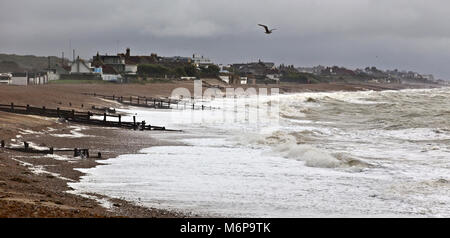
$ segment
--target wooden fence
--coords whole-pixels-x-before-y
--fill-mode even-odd
[[[30,148],[29,143],[25,141],[23,142],[24,146],[22,147],[7,147],[5,141],[1,140],[0,144],[0,148],[24,153],[43,154],[53,154],[56,152],[73,152],[73,157],[77,157],[88,158],[90,157],[89,150],[90,149],[82,149],[78,148],[70,149],[54,149],[54,147],[49,147],[48,150],[40,150],[32,148]],[[102,154],[99,151],[97,154],[97,158],[101,158]]]
[[[72,110],[63,110],[59,108],[53,109],[48,108],[44,106],[42,108],[34,107],[29,106],[31,105],[22,106],[12,103],[8,105],[4,104],[0,104],[0,111],[10,112],[12,113],[30,115],[35,115],[48,117],[63,118],[68,121],[84,124],[95,125],[99,126],[112,127],[117,127],[138,130],[157,130],[176,131],[180,130],[171,130],[167,129],[163,126],[156,126],[148,125],[145,121],[137,122],[136,120],[136,116],[133,116],[133,122],[123,122],[121,114],[117,115],[107,114],[106,112],[102,114],[93,113],[89,111],[87,112],[83,112]],[[103,120],[96,119],[90,118],[93,116],[102,116]],[[115,121],[108,120],[108,118],[115,118]]]
[[[143,107],[161,109],[181,109],[204,110],[211,110],[218,109],[220,108],[209,106],[203,105],[199,105],[191,102],[191,103],[185,101],[168,99],[160,98],[147,97],[137,96],[127,96],[105,95],[94,93],[83,93],[83,95],[92,96],[110,100],[116,101],[122,104],[127,105],[139,107]]]

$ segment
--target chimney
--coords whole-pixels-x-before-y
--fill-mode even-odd
[[[126,51],[126,57],[130,57],[130,48],[127,48]]]

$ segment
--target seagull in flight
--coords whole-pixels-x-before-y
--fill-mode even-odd
[[[262,24],[258,24],[259,26],[264,27],[265,31],[265,34],[271,34],[273,30],[277,30],[275,29],[271,29],[269,30],[268,26]]]

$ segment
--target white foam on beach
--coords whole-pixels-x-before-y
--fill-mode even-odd
[[[138,121],[143,120],[152,125],[164,125],[168,128],[183,129],[183,133],[155,133],[153,137],[181,142],[183,146],[158,146],[142,150],[140,154],[122,156],[104,161],[102,165],[95,168],[79,170],[86,173],[79,183],[69,184],[80,193],[99,193],[136,202],[141,200],[146,206],[172,209],[215,216],[264,217],[373,217],[382,216],[405,217],[444,217],[450,215],[450,191],[448,183],[442,181],[450,181],[450,142],[448,121],[436,115],[448,115],[449,101],[445,99],[450,96],[450,89],[434,89],[376,92],[371,91],[359,92],[314,93],[281,95],[279,104],[282,117],[277,121],[270,115],[261,114],[259,124],[249,123],[243,111],[236,111],[229,100],[222,104],[219,99],[214,102],[222,106],[220,111],[176,111],[141,109],[121,110],[128,113],[137,113]],[[220,113],[235,120],[220,123]],[[204,120],[188,122],[193,118],[203,116],[209,117]],[[437,96],[443,101],[435,101]]]
[[[46,170],[44,165],[34,165],[30,163],[16,159],[17,158],[12,158],[12,160],[19,162],[22,166],[27,167],[30,171],[32,173],[37,175],[46,174],[53,176],[57,178],[71,182],[74,182],[74,180],[64,177],[57,173],[50,172]]]
[[[78,138],[89,137],[93,137],[93,135],[87,135],[80,132],[88,128],[84,127],[85,126],[69,126],[70,130],[70,133],[68,134],[50,134],[51,136],[65,138]]]

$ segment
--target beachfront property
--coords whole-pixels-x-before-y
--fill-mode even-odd
[[[255,79],[255,82],[260,83],[274,82],[277,83],[280,79],[279,74],[279,70],[276,68],[274,63],[270,62],[264,62],[260,60],[257,62],[248,63],[232,64],[230,67],[230,69],[233,73],[242,77],[251,78]],[[248,83],[247,79],[241,81],[243,82]]]
[[[55,65],[53,66],[49,66],[47,69],[48,80],[50,81],[54,80],[58,80],[60,79],[60,75],[65,75],[70,73],[71,67],[63,67],[59,65]]]
[[[70,65],[70,74],[92,74],[93,72],[93,71],[89,63],[87,63],[78,56],[76,60]]]
[[[308,67],[298,67],[295,69],[299,72],[304,73],[308,73],[316,75],[320,75],[322,72],[326,67],[319,65],[320,66]]]
[[[12,73],[6,73],[0,74],[0,84],[15,85],[20,86],[47,84],[49,80],[46,72],[14,72]]]
[[[197,66],[195,67],[206,66],[212,65],[214,64],[210,59],[203,56],[199,56],[195,54],[193,54],[192,59],[192,63]]]

